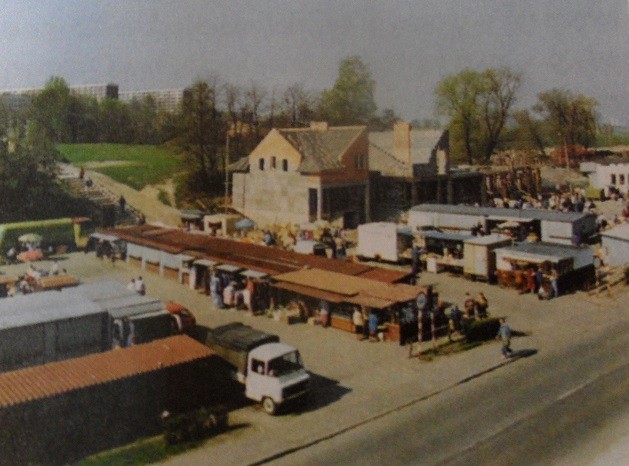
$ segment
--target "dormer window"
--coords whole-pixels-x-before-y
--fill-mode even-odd
[[[271,158],[271,168],[275,169],[276,167],[276,158],[277,157],[273,156]]]
[[[282,162],[282,170],[285,172],[289,171],[288,170],[288,161],[287,159],[283,159]]]
[[[265,161],[265,159],[264,158],[260,158],[259,161],[259,169],[260,171],[264,171]]]

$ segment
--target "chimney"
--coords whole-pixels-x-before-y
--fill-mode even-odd
[[[411,166],[412,166],[411,150],[411,127],[410,123],[402,121],[396,121],[393,128],[394,150],[394,156],[399,160]]]
[[[324,121],[311,121],[310,124],[310,129],[317,131],[327,131],[329,126],[328,127],[328,122]]]

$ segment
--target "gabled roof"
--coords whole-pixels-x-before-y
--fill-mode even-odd
[[[396,158],[394,144],[394,132],[392,131],[370,132],[369,137],[369,160],[370,170],[380,171],[385,176],[409,176],[409,170],[411,169],[406,162]],[[418,164],[430,164],[433,150],[437,145],[443,133],[443,130],[411,130],[411,160],[413,165]]]
[[[351,126],[347,127],[330,127],[326,130],[309,129],[279,129],[278,132],[303,156],[298,171],[302,173],[317,173],[322,171],[342,168],[341,159],[345,152],[361,133],[366,130],[366,126]]]

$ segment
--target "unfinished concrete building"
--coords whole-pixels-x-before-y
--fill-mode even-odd
[[[325,220],[342,228],[354,228],[370,219],[369,190],[368,131],[366,126],[329,127],[327,123],[315,122],[309,128],[273,129],[248,156],[231,165],[232,179],[232,207],[261,225],[292,223],[300,224]]]

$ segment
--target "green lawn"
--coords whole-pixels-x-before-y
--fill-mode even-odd
[[[59,144],[57,147],[63,157],[71,163],[78,166],[85,165],[91,169],[104,174],[117,181],[139,190],[147,185],[158,184],[168,179],[181,170],[180,158],[173,150],[160,146],[112,144]],[[99,167],[90,165],[101,162],[123,162],[125,164]]]

